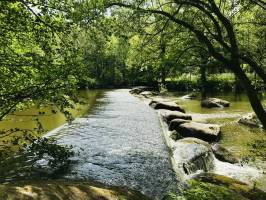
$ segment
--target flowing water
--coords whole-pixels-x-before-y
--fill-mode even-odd
[[[133,96],[129,94],[128,90],[114,90],[105,92],[102,98],[99,98],[94,109],[86,116],[82,118],[78,118],[70,125],[66,125],[49,133],[46,137],[51,137],[56,138],[60,144],[73,145],[76,151],[80,151],[79,155],[77,154],[71,159],[75,161],[70,173],[64,176],[64,178],[83,180],[91,180],[101,182],[109,185],[126,186],[139,191],[155,199],[159,199],[174,185],[176,185],[175,175],[171,167],[168,151],[163,138],[159,121],[156,112]]]

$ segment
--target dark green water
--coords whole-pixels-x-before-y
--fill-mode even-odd
[[[65,123],[66,123],[66,119],[64,115],[59,112],[57,108],[51,105],[46,105],[37,109],[36,105],[29,109],[22,111],[15,112],[14,114],[7,116],[4,121],[0,121],[0,129],[20,128],[23,129],[33,129],[36,125],[35,120],[37,117],[42,124],[45,130],[49,131],[54,129]],[[74,109],[71,109],[70,111],[74,118],[82,116],[90,112],[89,111],[93,108],[95,104],[97,99],[103,92],[102,90],[90,90],[86,91],[79,91],[79,100],[83,100],[84,104],[76,104]],[[55,114],[52,113],[52,109],[58,112]],[[40,115],[39,112],[45,112],[45,115]]]

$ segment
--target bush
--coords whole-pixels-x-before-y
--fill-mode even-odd
[[[190,75],[184,74],[180,76],[173,79],[166,79],[166,86],[168,90],[186,91],[198,90],[199,89],[198,78],[194,75],[188,76]]]
[[[224,91],[232,91],[235,89],[236,85],[235,77],[233,74],[229,73],[223,73],[221,74],[214,74],[209,76],[207,82],[207,91],[213,92]]]
[[[82,89],[94,89],[96,86],[96,81],[95,79],[87,78],[85,79],[83,79],[79,80],[78,85],[79,88]]]

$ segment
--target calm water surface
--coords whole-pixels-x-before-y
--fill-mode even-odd
[[[35,119],[38,118],[41,123],[42,123],[43,127],[47,132],[54,129],[65,123],[66,123],[66,117],[61,113],[59,111],[55,106],[46,105],[38,109],[36,106],[26,110],[16,112],[12,115],[7,116],[4,121],[0,121],[0,129],[9,129],[13,128],[28,129],[35,129],[36,125]],[[74,118],[83,116],[89,112],[93,108],[95,104],[97,99],[101,96],[104,91],[102,90],[89,90],[85,91],[79,91],[79,99],[85,104],[76,104],[75,109],[71,109],[70,111]],[[44,112],[46,113],[40,116],[39,112]],[[54,109],[57,113],[55,114],[51,113]]]

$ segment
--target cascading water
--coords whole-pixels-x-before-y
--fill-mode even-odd
[[[199,170],[201,170],[205,172],[207,172],[213,169],[214,167],[214,157],[212,153],[210,152],[206,152],[208,153],[204,153],[195,158],[188,163],[184,163],[183,165],[183,169],[186,174],[189,175],[195,173]]]

